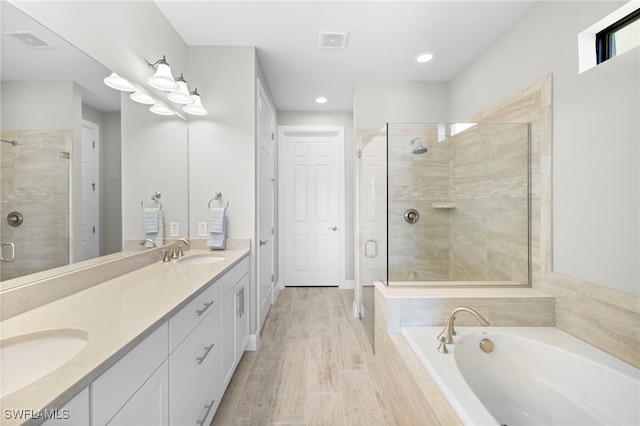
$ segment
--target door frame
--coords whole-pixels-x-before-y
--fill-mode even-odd
[[[100,256],[102,239],[101,237],[102,229],[100,225],[101,219],[100,215],[101,209],[101,199],[102,191],[100,155],[100,124],[84,119],[82,119],[81,126],[81,132],[83,127],[92,130],[94,146],[91,154],[93,163],[92,165],[93,169],[95,189],[95,198],[96,202],[95,209],[95,218],[96,222],[95,227],[96,228],[94,242],[97,256]],[[81,185],[82,207],[81,230],[84,223],[84,210],[88,208],[88,201],[84,196],[84,189],[88,184],[85,174],[81,173]],[[86,260],[85,255],[84,248],[80,245],[74,255],[73,261]],[[84,155],[81,155],[81,164],[85,159]],[[81,133],[81,143],[83,143],[83,137]],[[82,234],[79,241],[82,242]]]
[[[277,181],[276,172],[276,143],[275,139],[276,125],[276,118],[275,111],[271,104],[260,80],[257,78],[256,83],[257,96],[271,115],[271,123],[272,139],[271,143],[272,153],[272,163],[267,166],[271,168],[273,178],[271,194],[272,208],[271,228],[275,230],[277,217],[276,206]],[[261,304],[262,295],[260,293],[260,273],[262,264],[262,260],[260,254],[260,215],[258,211],[256,213],[256,278],[256,336],[259,336],[263,324],[261,324],[262,317]],[[261,168],[265,166],[260,160],[260,141],[259,139],[260,129],[256,129],[256,162],[257,166],[256,177],[256,187],[257,209],[261,208],[260,173]],[[271,307],[276,298],[275,290],[275,272],[276,274],[275,259],[278,245],[276,240],[277,234],[273,232],[271,241],[272,245],[271,273],[274,280],[270,282],[271,290],[271,299],[269,304],[269,308]],[[258,106],[258,102],[256,102],[256,122],[258,127],[260,124]]]
[[[278,125],[277,147],[278,155],[277,182],[283,182],[284,169],[289,165],[285,162],[284,154],[285,150],[283,145],[286,143],[285,132],[294,132],[298,134],[307,134],[311,136],[318,133],[331,132],[338,132],[341,137],[338,152],[338,210],[338,263],[338,288],[343,289],[350,289],[354,287],[345,281],[345,271],[346,237],[345,232],[346,214],[345,207],[346,203],[345,160],[345,150],[346,144],[345,127],[337,125]],[[278,203],[278,241],[285,241],[286,224],[284,218],[285,201],[287,196],[280,185],[278,185],[277,199]],[[280,290],[285,288],[284,277],[285,244],[278,244],[278,275],[279,279],[278,286]]]

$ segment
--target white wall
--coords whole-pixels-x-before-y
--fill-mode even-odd
[[[539,2],[503,36],[465,68],[450,82],[450,115],[453,121],[460,120],[492,104],[549,73],[553,75],[553,268],[556,272],[629,293],[640,294],[640,178],[639,174],[640,140],[640,77],[640,49],[625,53],[583,73],[578,74],[578,53],[577,34],[618,8],[623,2]]]
[[[286,112],[280,111],[278,114],[278,125],[336,125],[345,127],[345,231],[345,275],[344,279],[348,281],[354,280],[354,220],[355,214],[354,177],[355,151],[353,121],[353,114],[350,112]]]
[[[121,115],[122,137],[121,155],[122,173],[122,237],[124,241],[141,239],[145,237],[143,229],[143,213],[141,202],[147,207],[155,206],[150,197],[157,191],[161,192],[161,199],[164,215],[164,232],[165,240],[170,237],[170,222],[178,223],[180,231],[178,237],[188,237],[189,172],[188,165],[188,127],[187,122],[176,116],[169,117],[156,115],[150,112],[147,105],[128,101],[122,103]]]
[[[449,105],[448,82],[403,82],[381,81],[359,81],[355,83],[354,94],[354,126],[356,130],[363,129],[380,129],[387,123],[430,123],[447,122],[448,118]]]
[[[190,234],[193,238],[198,235],[197,228],[198,222],[208,222],[208,203],[219,190],[223,195],[222,203],[230,202],[227,214],[227,232],[229,238],[252,238],[254,234],[255,204],[255,90],[255,56],[253,47],[189,47],[189,86],[198,88],[208,115],[201,117],[190,117],[189,128],[189,188]],[[211,206],[217,205],[215,200]]]

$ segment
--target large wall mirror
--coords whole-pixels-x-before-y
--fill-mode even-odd
[[[10,288],[17,277],[22,285],[31,275],[63,266],[101,257],[126,250],[144,250],[136,242],[144,237],[142,203],[147,207],[158,205],[150,199],[157,192],[161,193],[167,237],[170,223],[180,223],[180,237],[188,237],[188,160],[187,123],[178,117],[167,120],[149,113],[148,107],[134,103],[124,94],[106,86],[102,81],[111,71],[43,26],[10,3],[4,1],[0,3],[2,20],[0,137],[1,173],[0,235],[3,259],[0,263],[1,289]]]

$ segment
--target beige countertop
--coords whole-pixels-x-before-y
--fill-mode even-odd
[[[75,357],[51,373],[30,384],[0,399],[1,418],[0,423],[6,425],[21,424],[22,422],[5,418],[5,410],[15,409],[38,410],[60,408],[201,292],[206,284],[222,275],[250,252],[248,248],[228,249],[223,251],[193,250],[186,251],[186,257],[207,253],[226,258],[218,263],[189,265],[173,260],[167,263],[157,262],[147,266],[0,322],[0,335],[3,340],[31,333],[59,329],[81,330],[89,336],[88,343]]]

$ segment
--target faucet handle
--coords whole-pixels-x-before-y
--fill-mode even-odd
[[[438,351],[444,354],[448,354],[449,351],[448,350],[446,344],[446,339],[443,335],[439,340],[439,345],[437,349]]]
[[[170,258],[169,254],[167,250],[162,250],[161,253],[162,256],[161,261],[164,262],[170,262]]]
[[[170,259],[177,259],[179,258],[178,251],[174,246],[171,250]]]

